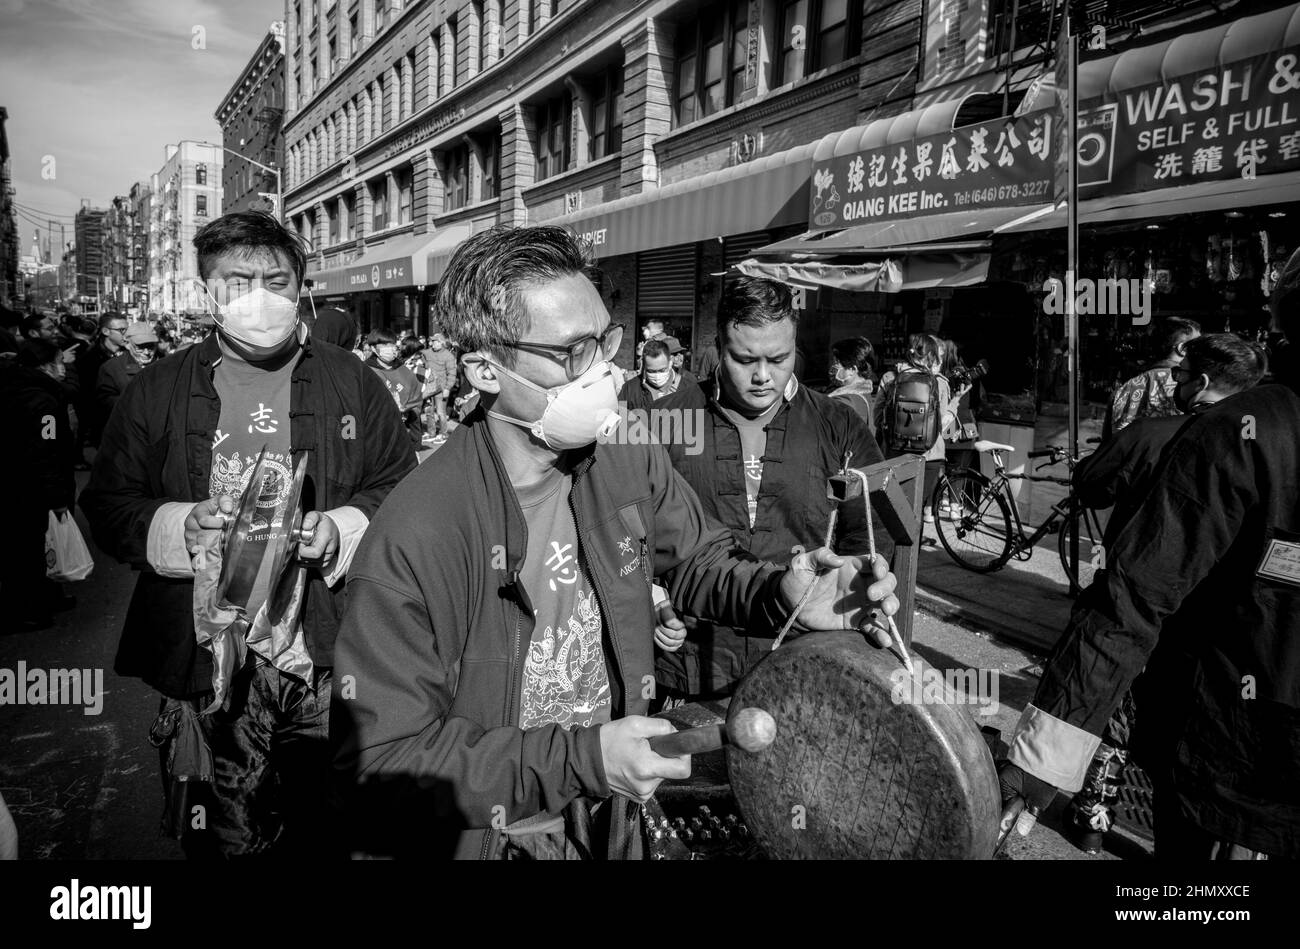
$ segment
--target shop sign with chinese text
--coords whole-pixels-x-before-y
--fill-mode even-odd
[[[1300,47],[1289,48],[1081,102],[1078,123],[1079,186],[1081,198],[1139,192],[1212,180],[1246,178],[1300,169]]]
[[[1051,199],[1053,122],[1052,110],[1046,109],[1015,118],[985,122],[905,142],[870,149],[814,163],[810,229],[817,231],[887,220],[970,209],[1041,204]]]

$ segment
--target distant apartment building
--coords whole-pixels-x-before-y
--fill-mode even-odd
[[[165,147],[166,161],[150,182],[148,249],[149,264],[148,287],[150,313],[196,317],[205,312],[204,298],[197,285],[198,271],[196,255],[192,242],[197,230],[221,215],[223,158],[221,146],[189,140]]]
[[[75,296],[81,304],[102,305],[105,270],[104,249],[105,220],[109,212],[105,208],[91,208],[89,199],[83,199],[74,221],[76,264]]]
[[[222,129],[222,143],[227,150],[222,174],[223,212],[254,209],[276,212],[277,176],[258,165],[282,170],[284,158],[282,126],[284,111],[284,22],[275,21],[218,107],[215,116]]]

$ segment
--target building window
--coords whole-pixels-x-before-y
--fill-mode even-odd
[[[494,63],[504,57],[505,51],[504,0],[488,0],[489,8],[495,12],[496,34],[496,46],[490,61]]]
[[[861,4],[842,0],[786,0],[781,4],[778,16],[778,54],[775,70],[777,85],[783,85],[841,62],[853,56],[860,41]]]
[[[317,57],[314,54],[309,61],[310,71],[310,89],[313,94],[319,89],[319,70]]]
[[[208,212],[208,201],[206,195],[196,195],[195,213],[199,216],[206,216]]]
[[[696,19],[682,25],[676,42],[675,117],[677,125],[684,125],[737,103],[743,91],[747,52],[748,0],[729,0],[706,8]]]
[[[330,65],[331,73],[336,72],[338,65],[337,39],[331,36],[328,41],[328,57]]]
[[[359,49],[360,43],[360,26],[358,20],[358,15],[354,13],[349,19],[350,43],[350,55],[355,57]]]
[[[529,35],[535,33],[538,27],[538,22],[540,14],[540,4],[539,0],[528,0],[527,6],[528,18],[528,27]]]
[[[302,99],[303,91],[301,72],[295,68],[293,80],[293,87],[295,95],[298,99]]]
[[[591,98],[590,121],[589,158],[594,160],[618,153],[620,149],[623,124],[623,71],[622,64],[609,69],[599,80]]]
[[[340,198],[340,212],[344,219],[343,230],[347,240],[352,242],[356,237],[355,200],[355,193],[349,192]]]
[[[398,198],[398,225],[410,224],[412,220],[413,192],[413,170],[408,166],[394,172],[394,176]]]
[[[326,206],[327,210],[328,224],[328,247],[338,243],[339,239],[339,216],[336,204],[332,203]]]
[[[443,28],[446,32],[448,48],[446,68],[449,79],[448,90],[456,88],[458,81],[457,56],[459,37],[457,17],[453,16],[447,19]]]
[[[468,201],[469,161],[469,150],[468,145],[463,144],[445,152],[444,167],[444,211],[452,211],[465,207]]]
[[[414,108],[415,53],[411,51],[405,56],[402,74],[403,80],[403,107],[407,116],[413,114]]]
[[[388,227],[388,205],[387,198],[388,186],[386,178],[381,177],[370,184],[372,204],[372,219],[371,232],[382,231]]]
[[[386,23],[388,0],[374,0],[374,14],[375,32],[376,34],[383,29]]]
[[[567,170],[570,162],[571,95],[567,92],[562,95],[537,106],[535,152],[537,156],[537,181],[543,180]]]
[[[195,177],[196,185],[203,186],[207,184],[207,170],[205,164],[197,164],[195,171]]]
[[[480,200],[489,200],[499,197],[500,191],[500,165],[501,137],[499,132],[490,137],[485,143],[482,151],[483,169],[483,176]]]

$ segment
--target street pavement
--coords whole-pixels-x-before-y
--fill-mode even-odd
[[[21,660],[30,668],[87,668],[103,672],[102,711],[88,716],[82,706],[0,706],[0,789],[18,825],[21,857],[45,859],[180,859],[180,846],[159,836],[161,794],[157,754],[145,738],[158,709],[158,695],[137,680],[118,678],[111,669],[120,629],[134,583],[133,572],[95,549],[83,519],[77,518],[96,559],[95,571],[87,581],[67,587],[79,598],[73,610],[57,616],[56,626],[48,631],[0,635],[0,668],[15,669]],[[1045,651],[1006,637],[997,627],[955,608],[936,615],[923,595],[914,622],[913,639],[916,655],[936,668],[984,669],[997,671],[997,707],[992,715],[975,715],[979,725],[993,725],[1007,741],[1023,708],[1032,696]],[[1148,848],[1135,838],[1113,835],[1107,841],[1113,852],[1094,857],[1080,853],[1059,833],[1057,817],[1066,797],[1061,794],[1030,837],[1010,841],[1006,855],[1013,859],[1111,859],[1146,856]],[[923,584],[930,573],[923,567]]]

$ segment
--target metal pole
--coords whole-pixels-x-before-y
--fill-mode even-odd
[[[1079,449],[1080,397],[1079,333],[1074,282],[1078,266],[1077,181],[1078,173],[1077,146],[1077,88],[1078,38],[1067,25],[1067,48],[1069,75],[1067,144],[1068,152],[1067,217],[1067,269],[1066,312],[1068,347],[1068,382],[1069,388],[1068,411],[1068,447],[1071,458],[1077,458]],[[1079,536],[1077,512],[1072,510],[1069,520],[1070,537],[1069,552],[1071,569],[1077,577],[1079,558]]]

